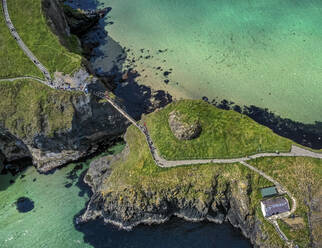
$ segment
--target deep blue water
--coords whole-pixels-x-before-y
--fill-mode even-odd
[[[181,247],[198,248],[221,248],[225,247],[236,248],[247,248],[252,247],[249,241],[244,238],[239,231],[235,229],[228,223],[222,224],[216,224],[205,222],[195,223],[187,222],[178,218],[174,218],[165,224],[148,226],[142,225],[137,227],[132,231],[121,231],[110,225],[104,225],[103,221],[94,221],[86,224],[79,227],[79,231],[85,232],[84,241],[92,245],[97,248],[117,247],[124,248],[161,248],[168,247],[177,248]]]
[[[221,248],[225,247],[236,248],[248,248],[252,247],[250,241],[243,236],[240,231],[228,223],[221,224],[217,224],[206,221],[202,222],[188,222],[179,218],[173,217],[166,223],[158,225],[140,225],[136,227],[131,231],[120,230],[119,228],[110,224],[106,224],[102,219],[95,220],[79,225],[75,224],[75,228],[80,232],[84,234],[84,242],[96,248],[163,248],[167,247],[176,248]],[[77,186],[80,190],[79,195],[82,196],[86,195],[90,197],[91,193],[88,187],[82,180],[84,174],[79,177]],[[74,216],[74,224],[76,218],[85,211],[84,209]]]
[[[83,212],[91,194],[90,189],[83,182],[83,177],[89,163],[79,163],[62,168],[49,175],[40,175],[33,166],[28,168],[23,172],[24,176],[0,175],[0,248],[37,248],[41,247],[58,248],[114,248],[118,247],[123,248],[131,247],[135,248],[172,247],[176,248],[197,247],[213,248],[230,247],[247,248],[251,247],[250,242],[242,236],[239,230],[235,229],[227,223],[222,225],[204,222],[198,223],[191,223],[175,218],[165,224],[148,226],[140,225],[132,231],[123,231],[112,225],[104,225],[102,219],[79,225],[74,224],[77,216]]]

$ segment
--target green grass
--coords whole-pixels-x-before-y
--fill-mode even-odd
[[[71,128],[74,114],[74,109],[71,101],[74,96],[82,93],[76,92],[63,92],[55,90],[37,82],[30,80],[17,80],[14,82],[0,82],[0,121],[12,134],[16,135],[20,138],[32,137],[37,134],[42,133],[51,136],[57,131]]]
[[[201,158],[229,158],[246,156],[261,152],[276,152],[274,151],[286,152],[290,151],[292,142],[287,139],[274,134],[270,129],[260,125],[248,117],[233,111],[227,111],[216,108],[202,101],[185,100],[174,102],[163,109],[146,116],[144,120],[147,124],[148,129],[155,144],[161,155],[166,159],[171,160]],[[168,123],[169,113],[174,110],[178,111],[183,118],[188,123],[199,121],[202,128],[202,133],[198,138],[191,140],[178,140],[173,134]]]
[[[42,73],[38,69],[29,59],[20,48],[13,37],[11,35],[5,23],[4,17],[2,11],[2,2],[0,2],[1,9],[0,20],[0,78],[12,78],[22,76],[32,76],[36,77],[43,78]]]
[[[289,226],[282,220],[277,220],[279,225],[281,229],[284,233],[290,240],[294,240],[296,244],[300,247],[309,247],[309,230],[306,221],[306,228],[296,229],[294,229]]]
[[[280,239],[272,225],[263,218],[260,208],[260,199],[261,201],[260,188],[272,185],[269,181],[245,167],[238,164],[211,164],[184,166],[173,168],[160,168],[154,164],[143,134],[134,126],[130,126],[126,134],[126,140],[130,150],[128,156],[120,159],[112,164],[112,173],[105,181],[102,186],[102,193],[105,197],[107,206],[110,200],[113,201],[114,197],[107,197],[113,195],[117,195],[118,204],[130,204],[137,208],[153,203],[158,206],[161,198],[165,198],[170,201],[193,201],[198,200],[202,202],[209,203],[215,199],[219,201],[224,196],[226,191],[230,188],[234,194],[239,196],[244,194],[245,198],[249,200],[249,211],[251,215],[255,215],[261,224],[261,228],[265,234],[269,234],[269,238],[265,242],[270,247],[284,247],[284,242]],[[148,200],[146,198],[147,192],[153,192]],[[244,188],[246,184],[251,189],[250,192]],[[216,189],[215,194],[213,190],[214,186]]]
[[[42,9],[42,0],[10,0],[8,3],[9,14],[16,29],[22,39],[29,48],[40,61],[50,72],[52,74],[57,71],[67,74],[71,73],[81,67],[81,55],[68,51],[68,49],[61,45],[58,37],[54,34],[52,32],[47,24],[47,21]],[[75,37],[70,37],[67,42],[69,48],[75,52],[79,52],[77,46]]]
[[[269,238],[263,242],[269,247],[286,247],[286,243],[281,240],[273,226],[263,217],[260,207],[261,196],[260,189],[264,187],[272,186],[272,183],[261,176],[240,164],[218,164],[190,165],[173,168],[161,168],[155,165],[143,135],[136,127],[130,126],[126,134],[126,139],[130,150],[129,154],[112,164],[112,174],[104,181],[101,193],[105,196],[106,204],[118,198],[118,204],[129,204],[138,209],[143,208],[152,202],[156,205],[160,203],[160,198],[164,197],[170,201],[194,201],[198,199],[206,204],[211,203],[213,194],[216,199],[220,199],[229,188],[236,195],[243,195],[246,191],[239,191],[248,184],[247,197],[249,199],[248,208],[251,216],[256,218],[264,235],[266,234]],[[213,146],[222,151],[221,156],[236,155],[237,151],[233,145],[243,152],[257,152],[258,144],[261,144],[261,151],[274,150],[285,151],[289,150],[292,142],[274,134],[270,130],[255,123],[248,118],[230,111],[222,111],[200,101],[190,101],[186,100],[174,103],[163,109],[144,117],[146,123],[154,141],[158,148],[163,147],[162,155],[166,152],[171,155],[173,159],[183,158],[195,156],[209,156],[209,150],[205,149],[207,144],[212,145],[211,140],[215,140]],[[322,160],[298,157],[277,157],[273,158],[261,158],[248,162],[263,171],[278,181],[292,193],[297,200],[296,216],[302,217],[305,221],[303,228],[295,230],[291,228],[284,223],[280,223],[282,229],[288,237],[301,247],[309,247],[308,208],[307,204],[309,191],[315,197],[319,194],[322,184]],[[168,114],[175,109],[182,114],[185,122],[190,123],[197,121],[201,123],[204,133],[194,141],[179,141],[174,138],[168,125]],[[318,224],[313,226],[312,234],[318,237],[320,229]],[[224,146],[227,150],[217,148],[225,139],[231,139]],[[145,196],[153,192],[151,197],[148,201]],[[232,140],[234,135],[238,136],[236,140]],[[181,150],[180,143],[185,149]],[[166,141],[162,143],[163,136]],[[213,188],[215,182],[215,194]],[[203,152],[204,148],[207,152]]]
[[[300,157],[296,158],[280,158],[263,158],[250,161],[250,164],[270,175],[288,189],[294,196],[297,200],[297,208],[294,215],[304,218],[306,224],[304,228],[297,230],[292,229],[284,223],[279,222],[283,231],[284,231],[288,238],[294,240],[302,247],[308,247],[309,241],[309,231],[307,215],[309,210],[307,204],[310,192],[316,199],[322,187],[322,160],[310,158],[304,158]],[[317,232],[314,228],[313,233]]]

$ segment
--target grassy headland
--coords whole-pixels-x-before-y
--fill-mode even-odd
[[[143,135],[136,127],[132,126],[127,130],[126,138],[130,153],[112,164],[113,171],[111,175],[104,180],[101,192],[105,199],[105,206],[114,205],[116,198],[119,206],[129,205],[135,209],[150,209],[146,206],[159,206],[164,198],[171,202],[197,201],[200,206],[212,204],[212,200],[218,202],[230,190],[237,200],[244,201],[250,216],[258,221],[263,234],[267,239],[262,241],[269,247],[285,247],[286,245],[279,237],[273,226],[263,217],[260,207],[261,194],[260,189],[267,186],[272,186],[271,182],[240,164],[215,164],[195,165],[172,168],[161,168],[155,165]],[[211,136],[217,148],[227,138],[232,139],[231,134],[238,137],[234,142],[230,142],[230,149],[221,149],[224,155],[234,154],[226,151],[239,151],[232,146],[234,145],[245,152],[255,152],[260,141],[263,148],[277,150],[288,150],[292,142],[274,134],[269,130],[255,123],[248,118],[232,112],[219,110],[209,105],[196,101],[182,101],[170,105],[164,109],[145,117],[156,144],[160,145],[163,136],[168,141],[174,142],[166,146],[160,146],[169,152],[173,151],[171,158],[176,159],[175,154],[182,155],[175,150],[181,148],[174,139],[168,126],[168,113],[175,109],[186,114],[186,121],[194,123],[197,117],[202,126],[204,131],[211,130],[201,141],[190,146],[188,144],[184,147],[198,156],[212,154],[203,152],[207,143],[211,145]],[[298,205],[295,214],[304,224],[296,227],[290,226],[280,221],[281,228],[287,235],[289,239],[293,240],[301,247],[308,247],[310,243],[310,233],[308,221],[309,210],[308,205],[318,194],[321,188],[322,166],[322,160],[307,158],[289,158],[278,157],[274,158],[263,158],[251,161],[250,163],[278,181],[290,191],[295,197]],[[317,240],[321,227],[313,222],[311,233]],[[244,139],[248,139],[247,146]],[[188,143],[193,141],[183,141]]]
[[[20,48],[13,37],[11,35],[6,25],[4,17],[2,11],[2,2],[0,2],[1,11],[0,18],[0,78],[12,78],[22,76],[32,76],[42,78],[43,76],[41,72],[38,69],[29,59]]]
[[[172,103],[162,110],[153,113],[144,119],[147,124],[148,129],[155,144],[161,155],[166,159],[170,160],[196,158],[229,158],[246,156],[261,152],[286,152],[290,151],[292,142],[273,133],[270,129],[260,125],[248,117],[233,111],[227,111],[216,108],[202,101],[185,100]],[[193,123],[197,121],[201,124],[202,131],[199,137],[192,140],[178,140],[173,134],[168,124],[169,114],[174,109],[182,115],[186,123]]]
[[[278,236],[273,226],[263,219],[259,202],[261,198],[259,189],[267,186],[271,186],[271,183],[257,174],[238,164],[213,164],[186,166],[167,169],[161,168],[155,165],[152,158],[144,137],[135,127],[131,126],[127,131],[126,138],[130,151],[127,157],[117,161],[112,165],[113,171],[103,184],[102,195],[107,196],[111,194],[118,196],[118,204],[123,205],[129,203],[139,209],[147,205],[158,205],[163,198],[176,202],[197,200],[201,205],[206,204],[211,204],[211,201],[221,201],[229,188],[236,192],[237,197],[241,190],[245,196],[240,200],[249,199],[248,208],[250,215],[254,215],[261,221],[261,228],[265,233],[269,234],[269,239],[264,241],[272,247],[284,247],[284,243]],[[105,205],[108,205],[109,197],[106,197]],[[150,193],[153,197],[147,197]],[[252,189],[248,194],[248,189]],[[216,193],[213,191],[215,186]]]
[[[68,51],[68,49],[60,44],[59,38],[51,31],[44,13],[43,14],[42,0],[31,0],[27,1],[21,0],[12,0],[8,2],[8,9],[13,23],[17,31],[25,43],[34,54],[47,68],[51,73],[58,71],[67,74],[71,73],[81,67],[81,56],[75,52],[79,52],[77,41],[74,36],[66,37],[68,46],[73,52]]]
[[[0,82],[0,120],[9,131],[20,138],[29,137],[39,133],[44,133],[51,136],[55,131],[71,128],[74,111],[71,101],[72,96],[76,94],[82,94],[78,92],[65,92],[54,90],[33,80],[17,80],[13,82]]]

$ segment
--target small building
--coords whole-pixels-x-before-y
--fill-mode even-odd
[[[278,194],[277,190],[275,186],[271,186],[273,187],[269,187],[263,188],[259,191],[261,191],[261,194],[263,198],[277,195]]]
[[[283,197],[279,197],[275,198],[271,198],[261,201],[261,209],[264,216],[265,217],[270,217],[270,216],[286,212],[290,211],[290,208],[289,203],[287,199]]]

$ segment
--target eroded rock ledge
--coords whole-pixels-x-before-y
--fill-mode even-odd
[[[140,186],[128,185],[121,187],[109,184],[107,187],[106,181],[111,173],[110,164],[121,159],[123,162],[129,153],[129,146],[126,146],[123,152],[115,157],[105,157],[93,162],[87,174],[83,180],[92,187],[93,194],[86,211],[79,220],[82,222],[97,218],[103,218],[106,223],[110,223],[116,225],[121,228],[129,230],[141,223],[148,224],[157,224],[165,222],[172,216],[177,216],[185,219],[189,221],[200,221],[207,220],[218,224],[228,221],[235,227],[240,228],[242,232],[256,246],[272,248],[264,243],[267,238],[266,233],[261,231],[261,222],[250,209],[249,191],[251,186],[250,178],[240,181],[232,178],[229,182],[221,180],[218,175],[213,177],[209,187],[201,188],[196,185],[192,179],[188,185],[178,183],[176,187],[163,188],[151,185],[144,187]]]
[[[77,160],[94,152],[98,149],[101,144],[108,144],[123,134],[127,126],[127,122],[122,115],[117,112],[111,105],[104,103],[99,103],[97,99],[91,96],[86,96],[80,93],[65,93],[49,89],[37,83],[32,83],[18,82],[11,89],[9,85],[2,85],[4,92],[3,97],[7,96],[7,101],[12,101],[11,107],[1,111],[0,128],[0,150],[4,157],[5,163],[10,163],[16,160],[28,157],[32,159],[37,168],[41,172],[47,172],[66,163]],[[39,92],[46,92],[46,97],[38,99],[36,98]],[[23,111],[25,105],[29,105],[27,110]],[[20,98],[22,102],[14,100]],[[10,92],[9,97],[5,92]]]

